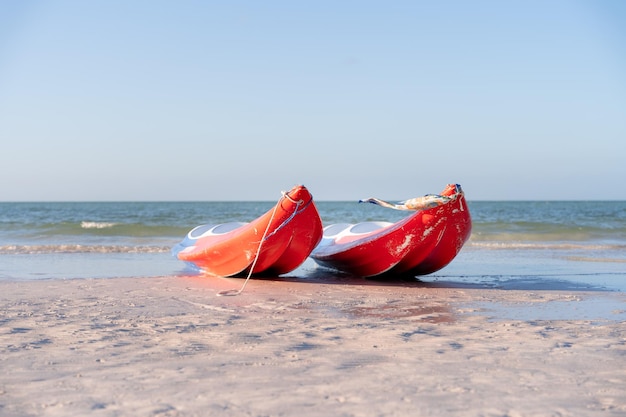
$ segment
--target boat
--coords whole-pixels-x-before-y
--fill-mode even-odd
[[[283,192],[276,205],[264,214],[250,222],[232,222],[214,225],[201,225],[191,230],[181,242],[172,248],[172,253],[176,258],[205,273],[218,276],[261,275],[278,275],[290,272],[302,264],[322,238],[323,229],[322,222],[312,196],[304,186],[298,185],[287,192]]]
[[[372,221],[354,224],[345,223],[333,224],[325,227],[322,239],[310,256],[319,265],[363,277],[398,275],[407,275],[414,276],[430,274],[446,266],[454,259],[470,236],[472,224],[470,215],[461,186],[457,184],[448,184],[440,194],[430,194],[395,204],[375,198],[371,198],[359,201],[376,204],[393,209],[416,211],[396,223],[381,221]]]

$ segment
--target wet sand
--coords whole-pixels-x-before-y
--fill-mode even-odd
[[[574,291],[561,289],[513,290],[491,289],[443,283],[381,282],[359,279],[252,279],[241,296],[216,296],[219,291],[240,288],[244,280],[193,276],[173,277],[53,280],[0,282],[0,416],[44,416],[474,416],[626,416],[626,296],[622,292]]]

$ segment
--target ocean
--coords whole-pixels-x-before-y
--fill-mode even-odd
[[[249,221],[271,209],[276,202],[82,202],[0,203],[0,280],[24,280],[166,276],[188,276],[196,273],[171,256],[170,249],[194,227],[201,224],[216,224],[233,221]],[[626,291],[626,201],[474,201],[468,200],[473,222],[472,236],[459,255],[446,268],[418,280],[441,286],[516,289],[557,289],[611,291]],[[355,202],[333,202],[321,201],[316,203],[324,224],[378,220],[395,221],[411,213]],[[290,279],[350,279],[344,275],[319,267],[310,259],[286,277]]]

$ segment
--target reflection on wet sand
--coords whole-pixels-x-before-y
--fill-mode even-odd
[[[421,305],[402,305],[395,303],[379,306],[363,306],[347,308],[345,312],[350,315],[360,318],[364,318],[371,317],[381,319],[389,319],[410,318],[421,322],[434,323],[451,323],[455,320],[455,316],[449,305],[439,304],[436,301],[434,305],[427,304]]]

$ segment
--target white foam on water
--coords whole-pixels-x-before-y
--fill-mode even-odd
[[[86,221],[82,221],[81,224],[81,228],[86,229],[103,229],[110,228],[114,227],[117,223],[109,222],[98,222]]]

